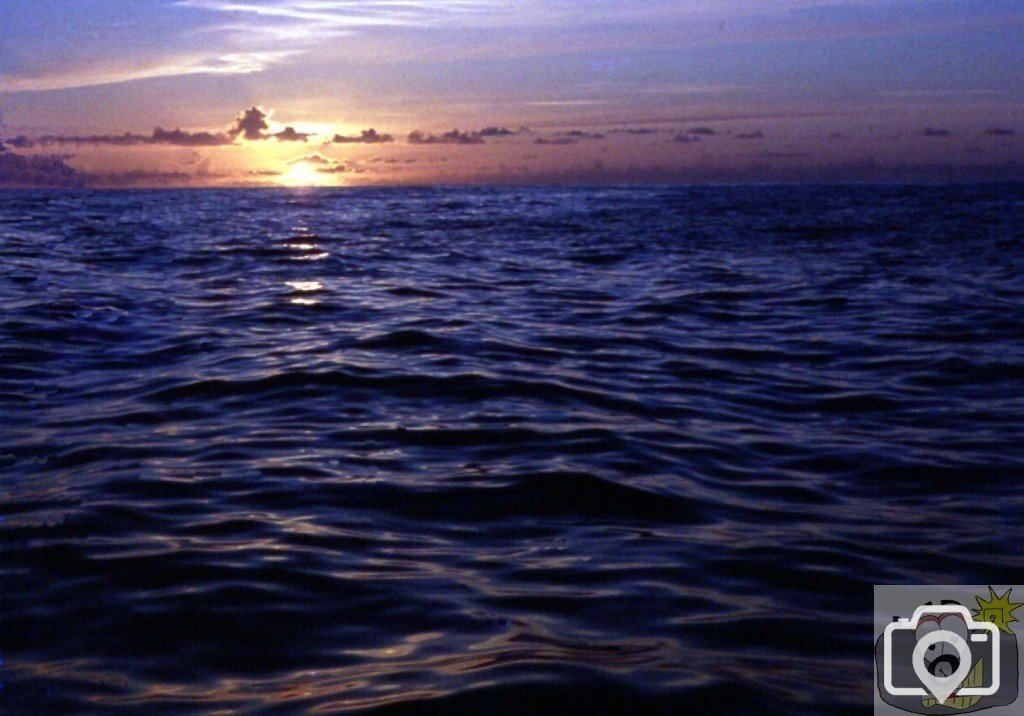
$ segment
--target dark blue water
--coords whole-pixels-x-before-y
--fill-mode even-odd
[[[327,712],[376,708],[397,713],[861,713],[871,700],[871,587],[877,583],[1024,583],[1024,188],[1013,186],[350,190],[78,193],[10,192],[0,195],[0,429],[3,712]]]

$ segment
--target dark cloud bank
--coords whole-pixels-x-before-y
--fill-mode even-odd
[[[417,130],[409,134],[408,139],[408,143],[416,145],[445,144],[468,145],[481,145],[485,143],[483,138],[478,132],[460,132],[457,128],[449,132],[446,132],[440,135],[426,134],[424,132]]]
[[[498,138],[529,134],[530,130],[524,126],[517,130],[512,130],[506,127],[490,126],[477,131],[460,132],[457,128],[439,135],[429,134],[416,130],[409,134],[407,143],[417,145],[446,144],[463,145],[478,145],[485,144],[485,138]]]
[[[560,132],[550,137],[538,137],[534,140],[534,144],[539,145],[569,145],[576,144],[581,140],[601,140],[605,139],[605,135],[600,133],[593,133],[580,130],[571,130]]]
[[[65,157],[53,155],[41,156],[25,156],[9,151],[0,140],[0,187],[59,187],[74,188],[86,186],[86,178],[65,163]]]
[[[187,173],[175,171],[133,171],[100,175],[83,173],[67,165],[68,155],[24,155],[11,152],[0,140],[0,188],[15,189],[45,188],[74,189],[81,188],[126,188],[142,186],[153,187],[171,187],[187,185],[196,177]]]
[[[231,145],[241,138],[247,141],[261,141],[273,139],[283,142],[306,142],[313,134],[299,132],[290,126],[277,133],[268,133],[267,114],[262,108],[254,106],[239,114],[227,130],[220,132],[204,131],[190,132],[179,129],[169,130],[158,127],[149,135],[128,133],[109,135],[44,135],[33,141],[23,136],[16,138],[21,147],[61,145],[86,146],[114,146],[121,147],[161,145],[198,148]]]
[[[331,141],[336,144],[373,144],[392,143],[395,141],[393,136],[389,134],[380,134],[375,129],[371,128],[363,131],[357,136],[349,136],[335,135]]]

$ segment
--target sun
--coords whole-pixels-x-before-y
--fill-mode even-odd
[[[291,187],[301,187],[320,186],[330,182],[325,181],[325,176],[317,171],[307,163],[301,162],[293,166],[285,173],[281,176],[280,180],[283,185]]]

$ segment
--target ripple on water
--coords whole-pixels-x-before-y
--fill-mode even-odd
[[[622,713],[855,711],[870,697],[871,672],[862,654],[873,583],[1024,582],[1021,544],[1024,330],[1024,243],[1019,220],[1020,186],[781,187],[8,193],[0,207],[0,518],[5,712],[341,711],[507,713],[551,709]]]

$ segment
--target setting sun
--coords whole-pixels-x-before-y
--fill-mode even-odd
[[[292,187],[299,187],[320,186],[335,183],[333,179],[321,173],[306,163],[300,163],[293,166],[285,173],[280,178],[280,183],[285,186]]]

